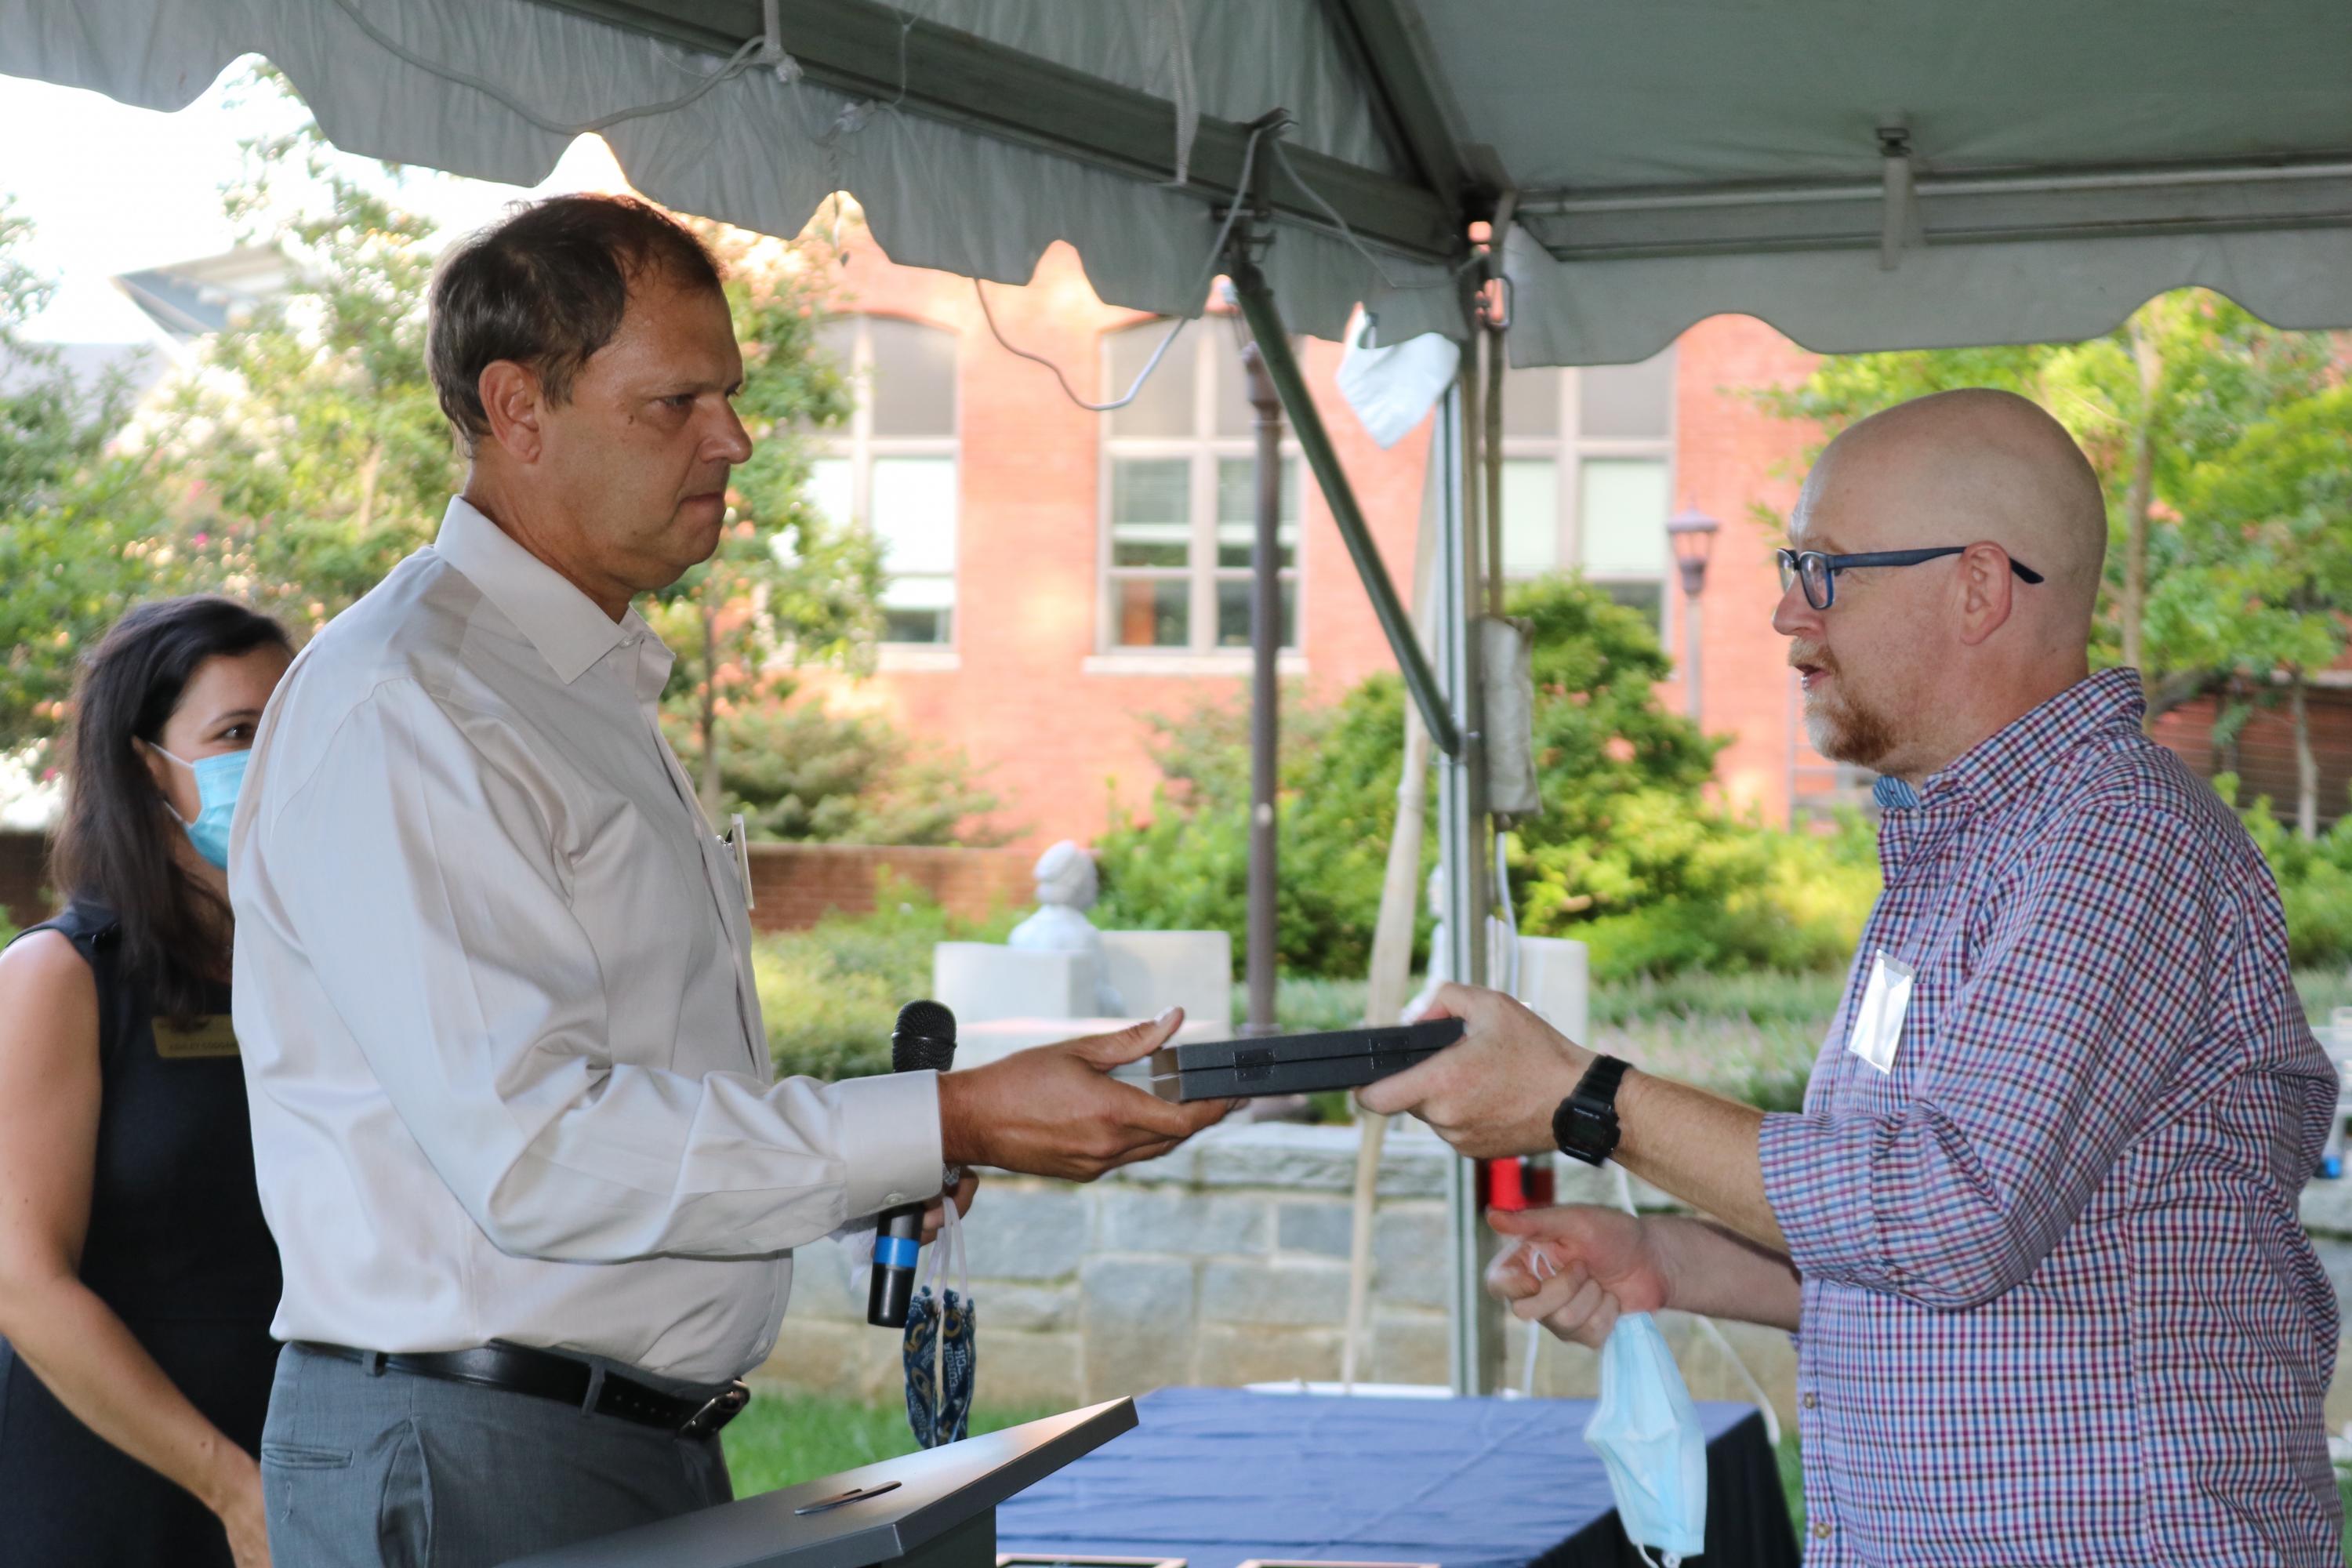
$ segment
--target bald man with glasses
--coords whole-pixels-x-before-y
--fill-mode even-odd
[[[1686,1219],[1574,1205],[1493,1217],[1518,1243],[1489,1271],[1489,1289],[1559,1335],[1598,1346],[1621,1313],[1671,1308],[1797,1330],[1809,1564],[2337,1564],[2343,1525],[2321,1412],[2338,1343],[2336,1296],[2295,1215],[2336,1102],[2336,1080],[2294,992],[2277,889],[2242,826],[2209,787],[2147,736],[2137,671],[2090,671],[2087,647],[2107,539],[2105,503],[2091,467],[2060,425],[2024,398],[1975,389],[1909,402],[1853,426],[1822,454],[1794,509],[1775,621],[1802,681],[1808,732],[1823,755],[1875,769],[1884,882],[1800,1113],[1769,1114],[1592,1054],[1496,992],[1446,986],[1434,1010],[1467,1020],[1465,1040],[1418,1068],[1359,1091],[1370,1110],[1418,1114],[1466,1155],[1549,1152],[1619,1163],[1699,1211]]]

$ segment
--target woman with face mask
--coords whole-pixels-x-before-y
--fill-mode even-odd
[[[238,783],[265,705],[291,658],[278,624],[225,598],[200,595],[136,607],[85,658],[73,705],[68,811],[55,847],[53,884],[70,894],[65,912],[26,931],[0,955],[0,1562],[112,1568],[268,1563],[257,1451],[276,1360],[268,1328],[280,1291],[279,1264],[256,1194],[245,1092],[230,1018],[231,922],[225,863]]]

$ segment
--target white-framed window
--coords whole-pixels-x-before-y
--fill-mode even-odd
[[[959,491],[957,336],[950,331],[899,318],[862,314],[837,316],[818,324],[818,340],[844,368],[855,389],[856,409],[847,428],[821,433],[811,475],[811,499],[827,516],[869,528],[884,546],[883,638],[886,644],[951,646],[954,640]]]
[[[1663,628],[1674,558],[1665,529],[1673,489],[1675,350],[1671,347],[1648,361],[1624,365],[1507,371],[1504,396],[1503,556],[1507,575],[1529,576],[1576,568],[1619,601],[1644,611]]]
[[[1101,559],[1104,563],[1100,645],[1106,654],[1204,654],[1249,648],[1251,637],[1252,554],[1255,534],[1255,421],[1235,334],[1224,320],[1213,316],[1187,323],[1134,402],[1104,415]],[[1280,560],[1283,648],[1297,647],[1299,458],[1295,444],[1286,437],[1283,458]],[[1166,321],[1148,321],[1104,335],[1105,385],[1113,396],[1125,393],[1168,331]]]

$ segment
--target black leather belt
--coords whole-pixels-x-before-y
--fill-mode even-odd
[[[749,1387],[739,1380],[707,1399],[681,1397],[607,1371],[599,1383],[593,1364],[553,1352],[502,1343],[458,1351],[429,1352],[382,1352],[314,1342],[294,1342],[299,1349],[362,1364],[374,1373],[391,1371],[541,1397],[647,1426],[664,1429],[681,1439],[698,1439],[715,1434],[749,1403]]]

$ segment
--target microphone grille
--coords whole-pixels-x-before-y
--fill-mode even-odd
[[[892,1039],[893,1070],[901,1071],[930,1069],[943,1072],[951,1067],[955,1047],[956,1023],[951,1010],[936,1001],[919,1000],[907,1004],[899,1010]]]

